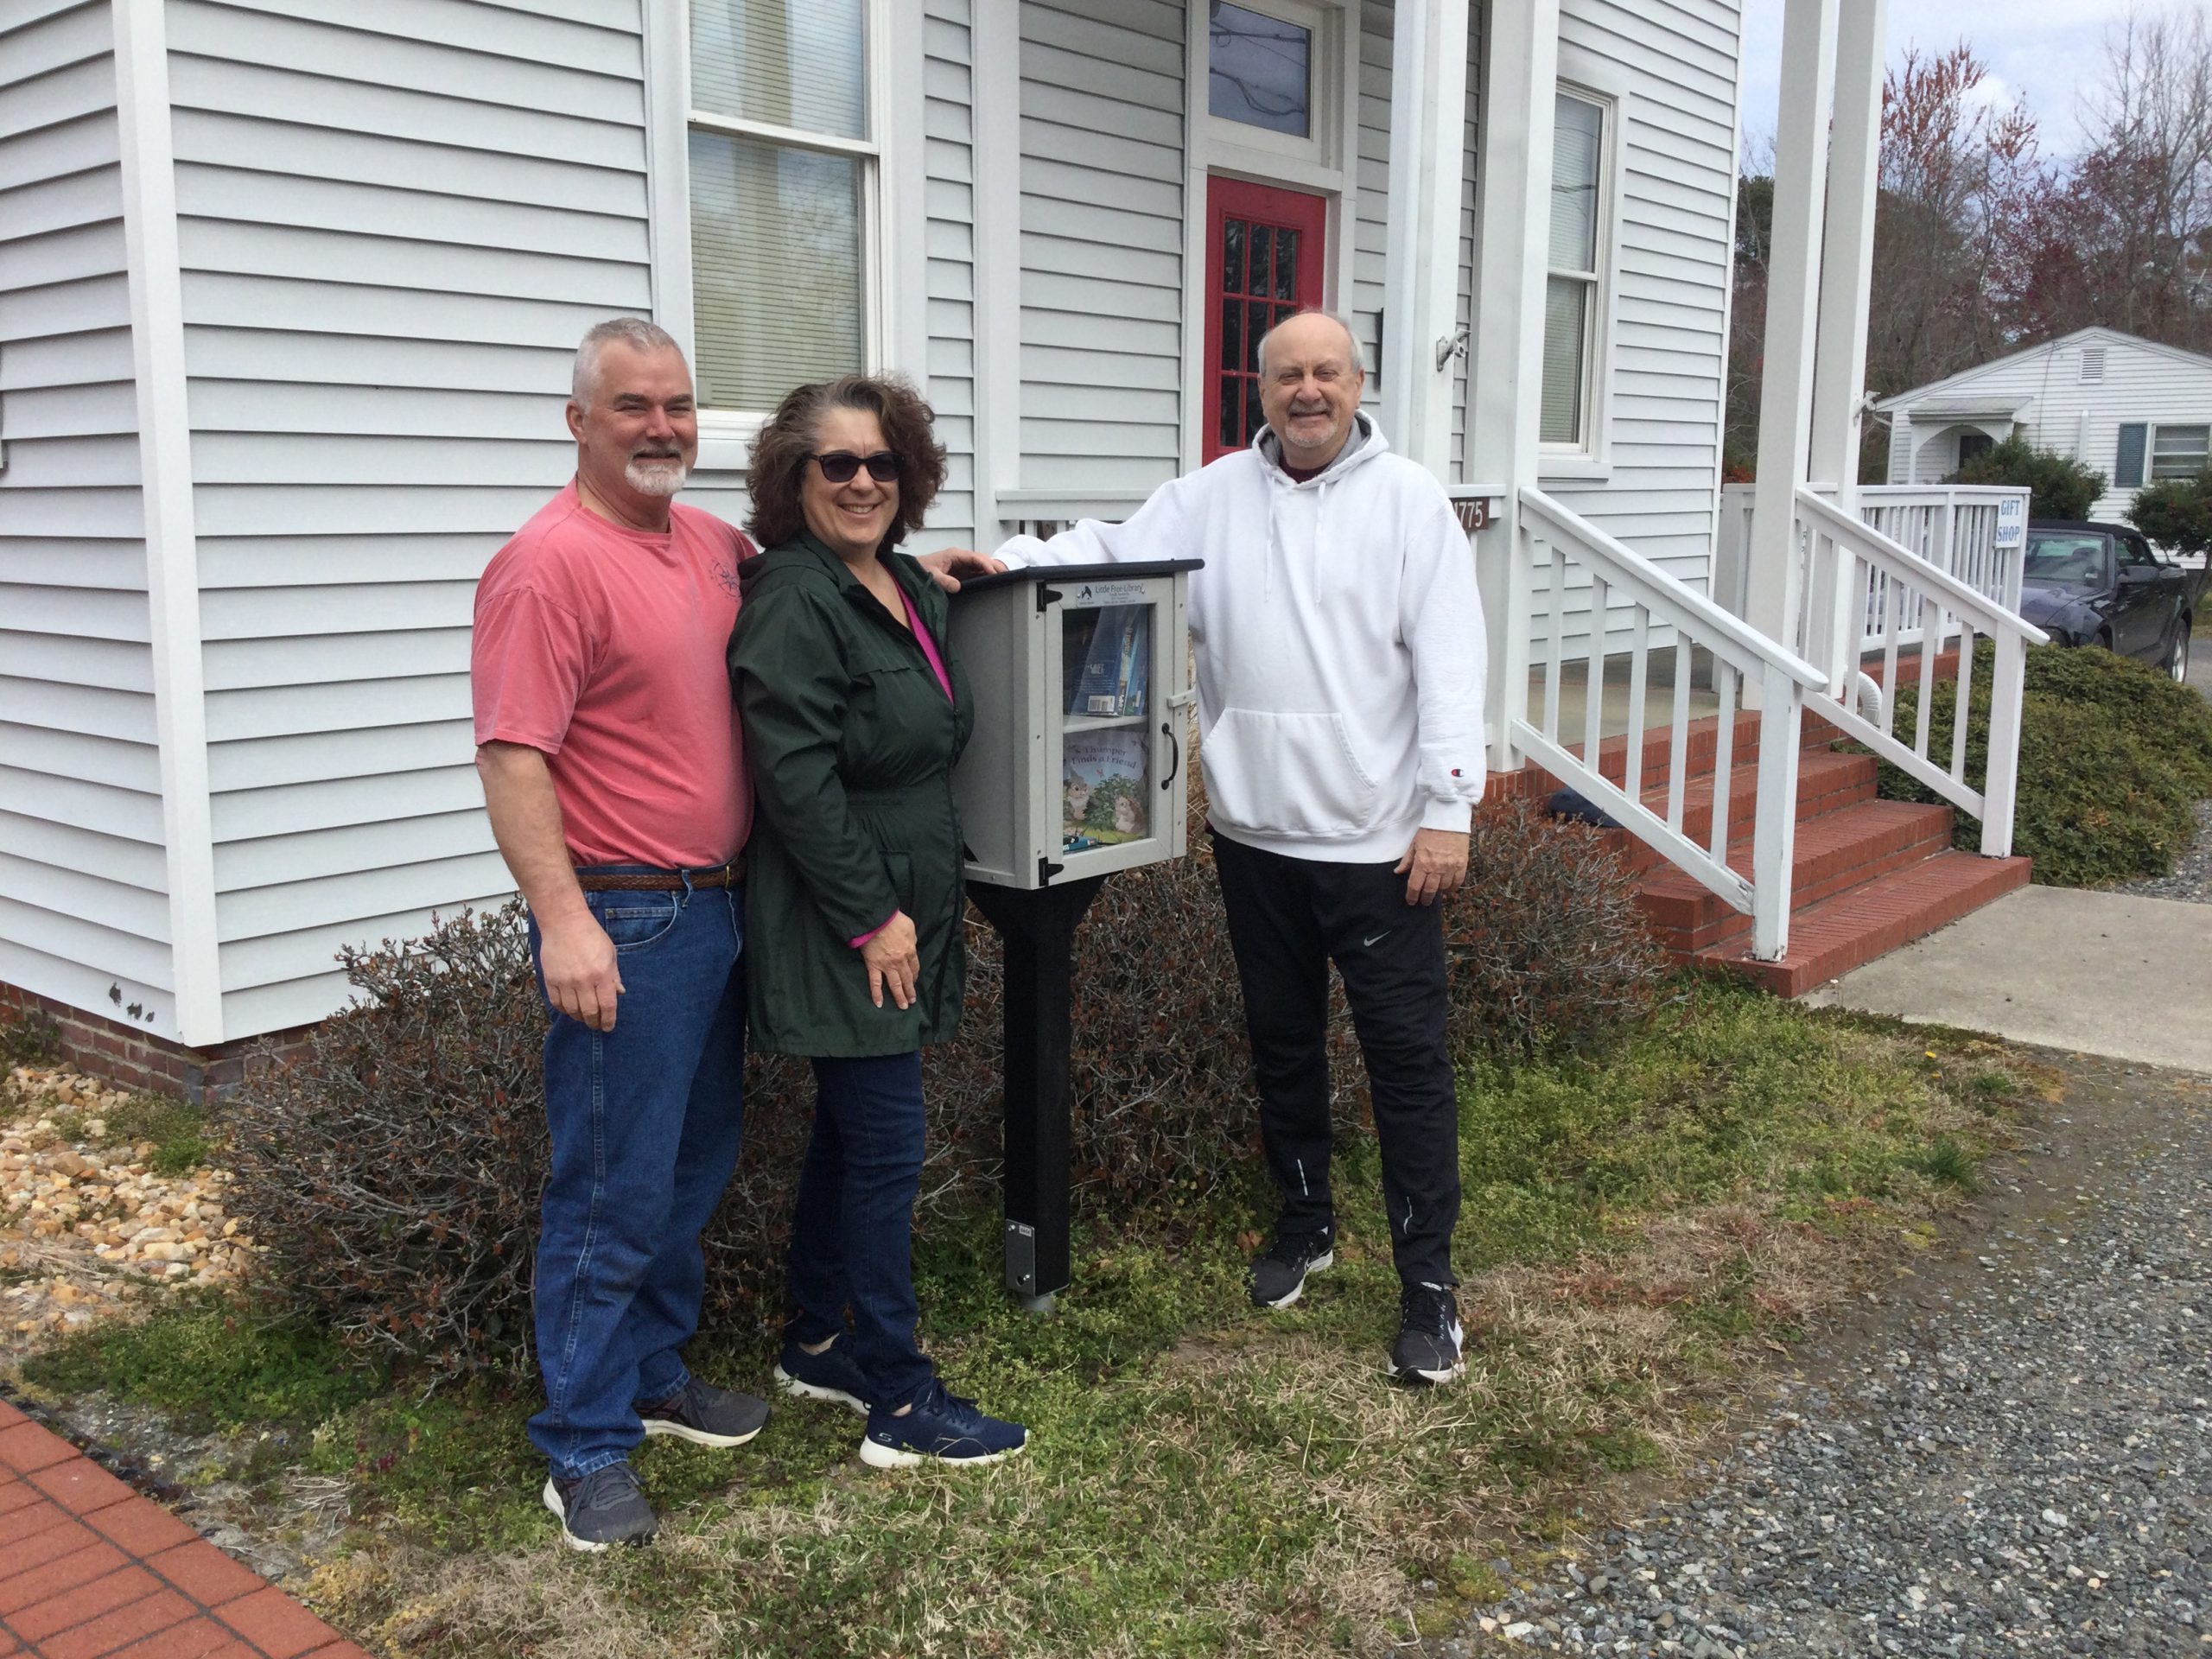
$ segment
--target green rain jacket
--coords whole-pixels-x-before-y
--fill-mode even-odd
[[[975,711],[963,667],[946,643],[946,597],[911,556],[886,550],[880,558],[907,594],[944,659],[955,696],[949,700],[914,637],[824,544],[808,534],[747,561],[741,571],[742,602],[728,655],[756,798],[755,823],[747,847],[746,953],[753,1045],[765,1052],[812,1057],[873,1057],[903,1053],[951,1038],[958,1025],[964,983],[963,840],[950,774],[971,731]],[[915,923],[920,965],[913,1005],[900,1011],[887,991],[880,1008],[870,1001],[866,965],[850,941],[880,926],[898,908]]]

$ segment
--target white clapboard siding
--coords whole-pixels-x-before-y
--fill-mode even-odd
[[[2018,429],[2036,445],[2079,458],[2105,475],[2109,487],[2090,509],[2096,518],[2125,521],[2137,488],[2117,484],[2119,434],[2123,423],[2212,425],[2212,359],[2101,327],[2082,330],[1885,400],[1883,408],[1892,413],[1889,482],[1933,484],[1949,475],[1958,465],[1958,438],[1966,430],[2005,435],[2002,421],[1967,420],[1964,412],[2018,418]],[[1894,418],[1899,412],[1912,414],[1910,425]]]
[[[925,543],[968,543],[975,540],[974,188],[971,9],[969,0],[926,0],[924,33],[926,232],[925,247],[930,325],[925,391],[938,415],[937,435],[948,450],[949,480],[931,507]]]
[[[1185,18],[1182,5],[1164,0],[1030,0],[1020,8],[1021,484],[1027,490],[1070,492],[1151,488],[1179,471]],[[1147,405],[1128,405],[1130,419],[1101,421],[1092,388],[1103,383],[1154,396]]]
[[[1609,399],[1605,406],[1611,467],[1603,478],[1547,478],[1543,486],[1560,501],[1700,590],[1708,582],[1717,505],[1718,442],[1724,394],[1732,212],[1736,178],[1740,7],[1734,0],[1561,0],[1562,59],[1584,53],[1629,93],[1610,230],[1614,241]],[[1569,588],[1569,653],[1586,648],[1587,601]],[[1548,577],[1539,573],[1535,603],[1538,657],[1548,653]],[[1628,612],[1617,608],[1607,629],[1616,649],[1625,648]]]
[[[1385,302],[1389,162],[1395,17],[1390,0],[1365,0],[1357,8],[1359,17],[1357,130],[1354,156],[1354,276],[1349,308],[1369,372],[1363,402],[1370,413],[1379,410],[1382,375],[1382,313]]]
[[[123,1017],[126,1003],[168,1005],[173,976],[149,626],[110,0],[20,0],[0,11],[0,979],[29,991]]]
[[[467,638],[475,579],[499,544],[566,480],[574,464],[561,413],[575,340],[594,320],[651,307],[642,48],[635,0],[507,5],[406,0],[340,9],[296,0],[173,0],[168,13],[225,1032],[233,1037],[321,1016],[343,1000],[333,952],[507,885],[480,812],[469,718]]]

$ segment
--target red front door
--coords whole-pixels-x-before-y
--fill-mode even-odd
[[[1213,178],[1209,185],[1208,391],[1204,459],[1209,462],[1248,443],[1263,423],[1255,353],[1256,344],[1269,327],[1291,314],[1320,306],[1325,202],[1320,196],[1224,178]]]

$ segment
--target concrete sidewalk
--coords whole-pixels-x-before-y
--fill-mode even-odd
[[[1807,1001],[1988,1032],[2015,1040],[2147,1064],[2212,1072],[2212,906],[2109,893],[2030,886],[1808,995]]]

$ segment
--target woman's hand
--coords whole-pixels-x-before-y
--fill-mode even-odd
[[[918,973],[918,934],[912,920],[901,910],[861,947],[861,954],[868,973],[870,994],[875,1006],[881,1007],[887,987],[897,1007],[902,1010],[912,1005]]]

